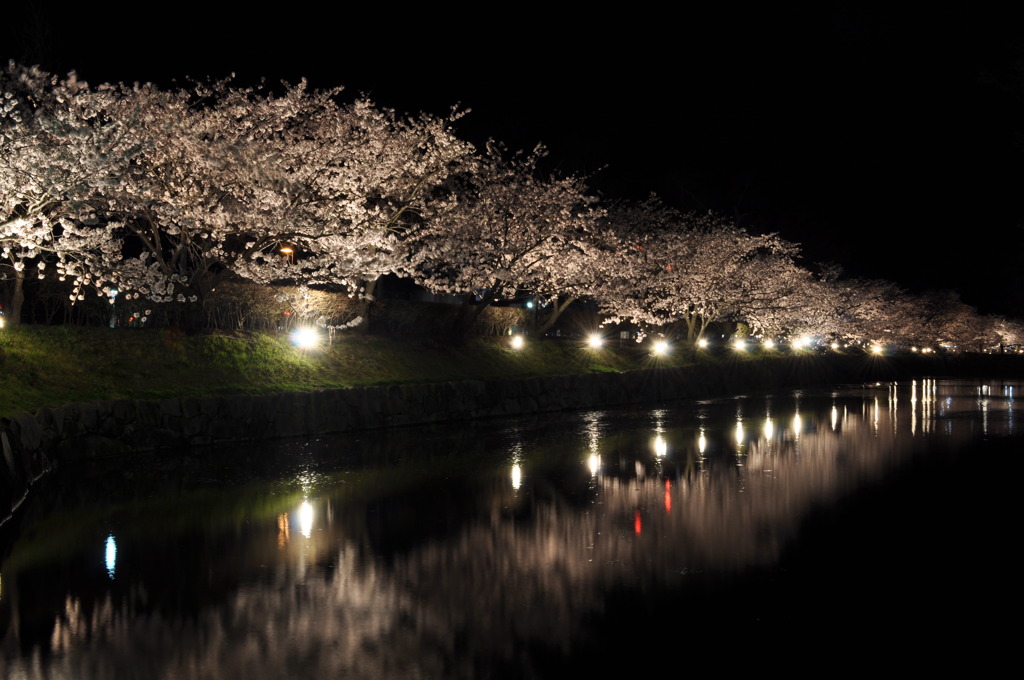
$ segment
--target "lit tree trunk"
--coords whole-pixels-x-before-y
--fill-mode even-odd
[[[20,270],[15,269],[13,276],[13,288],[10,298],[10,308],[5,313],[5,317],[6,323],[15,326],[20,325],[24,300],[24,269]]]
[[[379,277],[372,280],[364,282],[362,294],[358,303],[358,314],[361,319],[360,323],[353,328],[353,332],[361,334],[368,334],[370,327],[370,315],[374,300],[373,297],[378,285]]]

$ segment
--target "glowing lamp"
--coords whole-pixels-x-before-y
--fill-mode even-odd
[[[296,329],[292,332],[290,337],[292,344],[301,349],[306,349],[316,346],[320,340],[318,332],[314,328],[306,327]]]

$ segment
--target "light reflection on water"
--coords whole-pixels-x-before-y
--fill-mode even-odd
[[[48,485],[28,505],[0,565],[0,637],[4,654],[1,678],[281,678],[294,677],[425,678],[549,677],[567,670],[645,667],[633,646],[697,644],[705,651],[735,645],[722,626],[743,635],[746,650],[797,639],[854,643],[865,626],[892,634],[897,621],[932,634],[939,601],[964,604],[1003,586],[973,584],[971,597],[957,590],[958,581],[978,576],[968,565],[1003,530],[988,516],[983,543],[957,532],[960,521],[975,522],[981,495],[996,493],[1006,460],[976,460],[969,452],[983,440],[1020,442],[1015,427],[1015,383],[929,380],[736,398],[636,411],[614,410],[353,435],[312,441],[148,457],[136,467],[104,460]],[[895,499],[877,491],[926,461],[923,483],[902,481]],[[964,643],[955,620],[944,614],[937,619]],[[944,541],[939,565],[931,543]]]

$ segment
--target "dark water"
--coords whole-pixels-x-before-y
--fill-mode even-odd
[[[0,678],[147,678],[502,678],[756,672],[843,675],[851,671],[995,673],[1007,663],[1019,637],[1018,487],[1021,467],[1020,382],[922,380],[666,405],[662,409],[610,410],[398,430],[225,449],[169,452],[62,467],[0,531]]]

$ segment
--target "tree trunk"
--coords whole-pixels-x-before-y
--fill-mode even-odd
[[[370,327],[370,315],[374,301],[373,297],[378,285],[379,277],[372,280],[364,282],[362,294],[359,298],[358,307],[358,314],[361,319],[360,323],[352,329],[354,333],[363,334],[369,333]]]
[[[489,303],[486,299],[477,304],[472,304],[472,297],[470,294],[462,303],[452,325],[452,336],[457,340],[461,341],[468,337],[477,320],[485,309],[489,307]]]
[[[15,268],[13,278],[14,284],[10,299],[10,308],[5,311],[5,317],[6,323],[12,326],[16,326],[20,325],[25,296],[24,295],[24,282],[25,274],[23,269],[19,271]]]
[[[559,303],[556,298],[553,302],[551,310],[544,319],[540,327],[536,329],[536,335],[541,338],[555,324],[562,314],[578,298],[574,297],[569,297]]]

